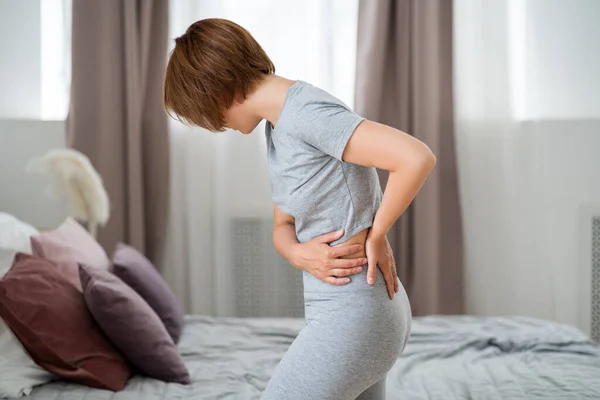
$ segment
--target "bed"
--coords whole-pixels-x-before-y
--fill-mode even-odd
[[[414,319],[411,338],[402,356],[390,372],[387,379],[387,398],[401,400],[447,400],[472,399],[476,400],[567,399],[600,399],[600,348],[579,330],[568,326],[526,317],[429,316]],[[189,368],[193,383],[189,386],[167,384],[141,377],[133,377],[124,391],[115,393],[57,381],[37,388],[25,399],[44,400],[83,400],[234,399],[247,400],[258,399],[273,370],[305,322],[303,318],[230,318],[203,316],[187,316],[180,349]]]

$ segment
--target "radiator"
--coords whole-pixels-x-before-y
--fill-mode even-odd
[[[231,227],[233,251],[235,298],[235,310],[236,316],[245,317],[304,317],[304,309],[302,275],[300,270],[292,266],[277,253],[273,245],[272,236],[273,220],[257,218],[233,218]]]
[[[600,207],[582,207],[580,215],[580,236],[579,247],[581,264],[580,283],[580,326],[595,342],[600,342]]]

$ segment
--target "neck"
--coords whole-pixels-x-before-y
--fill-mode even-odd
[[[275,127],[278,117],[280,113],[289,87],[296,82],[274,74],[272,75],[267,75],[264,80],[260,82],[255,90],[245,101],[248,111],[259,117],[268,121]]]

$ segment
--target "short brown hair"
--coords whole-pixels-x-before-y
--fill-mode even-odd
[[[236,99],[245,99],[252,91],[255,85],[267,75],[275,72],[275,67],[263,49],[247,30],[232,21],[218,18],[210,18],[198,21],[189,26],[185,33],[175,39],[175,46],[170,55],[166,70],[163,91],[163,102],[165,109],[170,116],[188,125],[196,125],[212,131],[221,131],[225,129],[223,112],[229,108]]]

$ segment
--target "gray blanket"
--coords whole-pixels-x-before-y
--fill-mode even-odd
[[[402,400],[440,400],[467,399],[488,400],[553,399],[600,399],[600,349],[579,331],[571,327],[524,317],[484,318],[462,316],[414,318],[411,339],[402,356],[387,377],[387,398]],[[133,377],[124,392],[114,393],[61,382],[55,382],[36,389],[29,398],[37,400],[89,400],[228,399],[257,400],[275,367],[304,324],[304,319],[219,318],[203,316],[188,317],[180,348],[193,378],[193,384],[189,386],[166,384],[147,378]]]
[[[559,400],[600,399],[600,349],[578,330],[569,326],[523,317],[507,317],[485,318],[461,316],[457,317],[427,317],[416,320],[410,342],[403,355],[388,375],[387,386],[389,399],[462,399],[501,400],[542,399]]]

